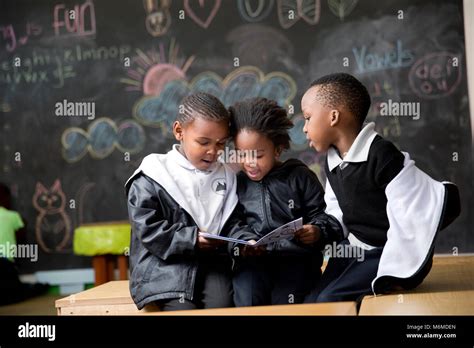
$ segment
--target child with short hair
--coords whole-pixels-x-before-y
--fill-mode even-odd
[[[408,154],[400,152],[391,142],[384,139],[374,131],[374,123],[363,125],[371,103],[368,90],[354,77],[344,72],[325,76],[313,82],[302,98],[301,105],[305,120],[304,131],[310,141],[310,146],[321,152],[327,152],[325,170],[327,178],[325,198],[328,213],[337,218],[346,237],[339,245],[360,248],[364,251],[364,258],[346,257],[331,257],[320,282],[305,301],[310,302],[354,301],[371,292],[378,293],[386,292],[395,287],[412,288],[420,284],[431,268],[434,243],[437,232],[453,221],[459,214],[459,195],[455,185],[437,182],[415,167]]]
[[[243,171],[237,175],[237,186],[239,201],[242,207],[246,222],[255,232],[253,236],[248,234],[243,238],[242,233],[237,230],[230,233],[231,237],[254,241],[269,233],[276,228],[298,218],[303,217],[303,228],[297,232],[295,238],[274,243],[266,247],[245,246],[237,253],[233,252],[236,261],[233,281],[234,289],[234,301],[237,306],[301,303],[321,274],[322,256],[321,250],[326,243],[342,239],[337,221],[324,213],[326,206],[323,199],[324,192],[316,175],[301,161],[294,159],[281,162],[279,158],[282,152],[290,147],[290,139],[288,131],[293,125],[287,116],[287,112],[274,101],[263,98],[256,98],[237,103],[230,108],[234,141],[237,152],[242,155]]]
[[[207,93],[196,93],[185,98],[182,103],[183,109],[173,126],[174,137],[181,143],[166,154],[153,154],[146,156],[140,166],[126,183],[129,216],[132,228],[130,259],[131,280],[130,287],[132,297],[139,310],[149,303],[156,303],[163,311],[202,308],[232,307],[231,260],[226,250],[225,242],[203,238],[199,232],[225,235],[232,232],[245,230],[239,223],[236,208],[238,201],[236,193],[235,173],[218,160],[219,151],[223,149],[229,136],[229,115],[227,110],[217,98]]]

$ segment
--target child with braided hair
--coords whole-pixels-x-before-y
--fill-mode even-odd
[[[235,173],[226,165],[218,161],[219,152],[223,150],[229,135],[229,113],[217,98],[207,93],[197,93],[186,97],[183,101],[179,115],[173,125],[173,134],[180,143],[173,146],[172,150],[165,154],[151,154],[145,157],[140,166],[126,183],[129,217],[132,227],[130,262],[131,277],[130,284],[131,295],[139,310],[149,303],[155,303],[163,310],[227,307],[233,306],[232,294],[231,260],[228,255],[225,242],[201,237],[198,232],[204,232],[223,235],[239,230],[245,235],[246,227],[241,226],[238,214]]]

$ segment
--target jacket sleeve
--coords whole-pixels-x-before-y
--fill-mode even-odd
[[[330,244],[334,242],[339,242],[344,239],[344,232],[342,227],[338,220],[333,216],[327,213],[325,198],[325,193],[315,173],[308,168],[305,168],[306,174],[301,176],[299,181],[301,184],[299,189],[302,195],[301,199],[304,204],[304,214],[303,219],[304,224],[309,224],[317,226],[320,230],[321,236],[320,240],[316,243],[315,248],[322,249],[326,244]]]
[[[152,254],[164,260],[174,256],[195,254],[198,230],[197,226],[187,226],[181,222],[177,221],[169,221],[165,218],[162,207],[162,203],[153,183],[150,179],[143,175],[136,178],[132,183],[128,191],[128,211],[133,233],[137,236],[145,248],[149,250]]]
[[[242,205],[239,202],[235,207],[233,212],[225,224],[223,229],[221,235],[237,239],[248,241],[253,239],[257,240],[260,238],[249,225],[247,225]],[[228,243],[228,252],[233,253],[234,248],[243,244],[232,243]]]

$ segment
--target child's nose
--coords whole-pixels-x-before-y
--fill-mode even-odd
[[[217,154],[217,150],[218,151],[216,147],[215,146],[211,146],[208,150],[207,153],[211,155],[213,155]]]

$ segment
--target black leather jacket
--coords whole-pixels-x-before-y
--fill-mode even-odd
[[[231,237],[243,239],[253,239],[257,240],[274,229],[295,219],[303,217],[303,224],[310,224],[318,226],[321,232],[321,239],[313,246],[309,247],[294,240],[284,240],[270,245],[267,249],[270,253],[291,254],[315,254],[315,250],[322,250],[326,244],[344,239],[342,227],[334,217],[325,213],[326,205],[324,199],[324,191],[315,173],[310,170],[302,161],[291,159],[274,168],[259,182],[252,181],[242,172],[237,175],[239,201],[242,206],[246,224],[252,227],[255,232],[254,237],[243,236],[243,232],[235,230],[230,233]]]
[[[209,252],[204,253],[199,251],[196,247],[198,228],[191,216],[172,198],[162,186],[144,174],[140,173],[127,185],[129,219],[132,227],[130,250],[130,289],[133,300],[139,309],[143,308],[146,304],[159,300],[184,297],[189,300],[193,299],[194,287],[199,260],[204,257],[209,257]],[[236,207],[233,213],[226,222],[221,235],[238,232],[243,236],[251,234],[241,223],[243,220]],[[216,262],[228,263],[230,272],[231,260],[225,247],[217,251],[211,256],[216,258]]]

